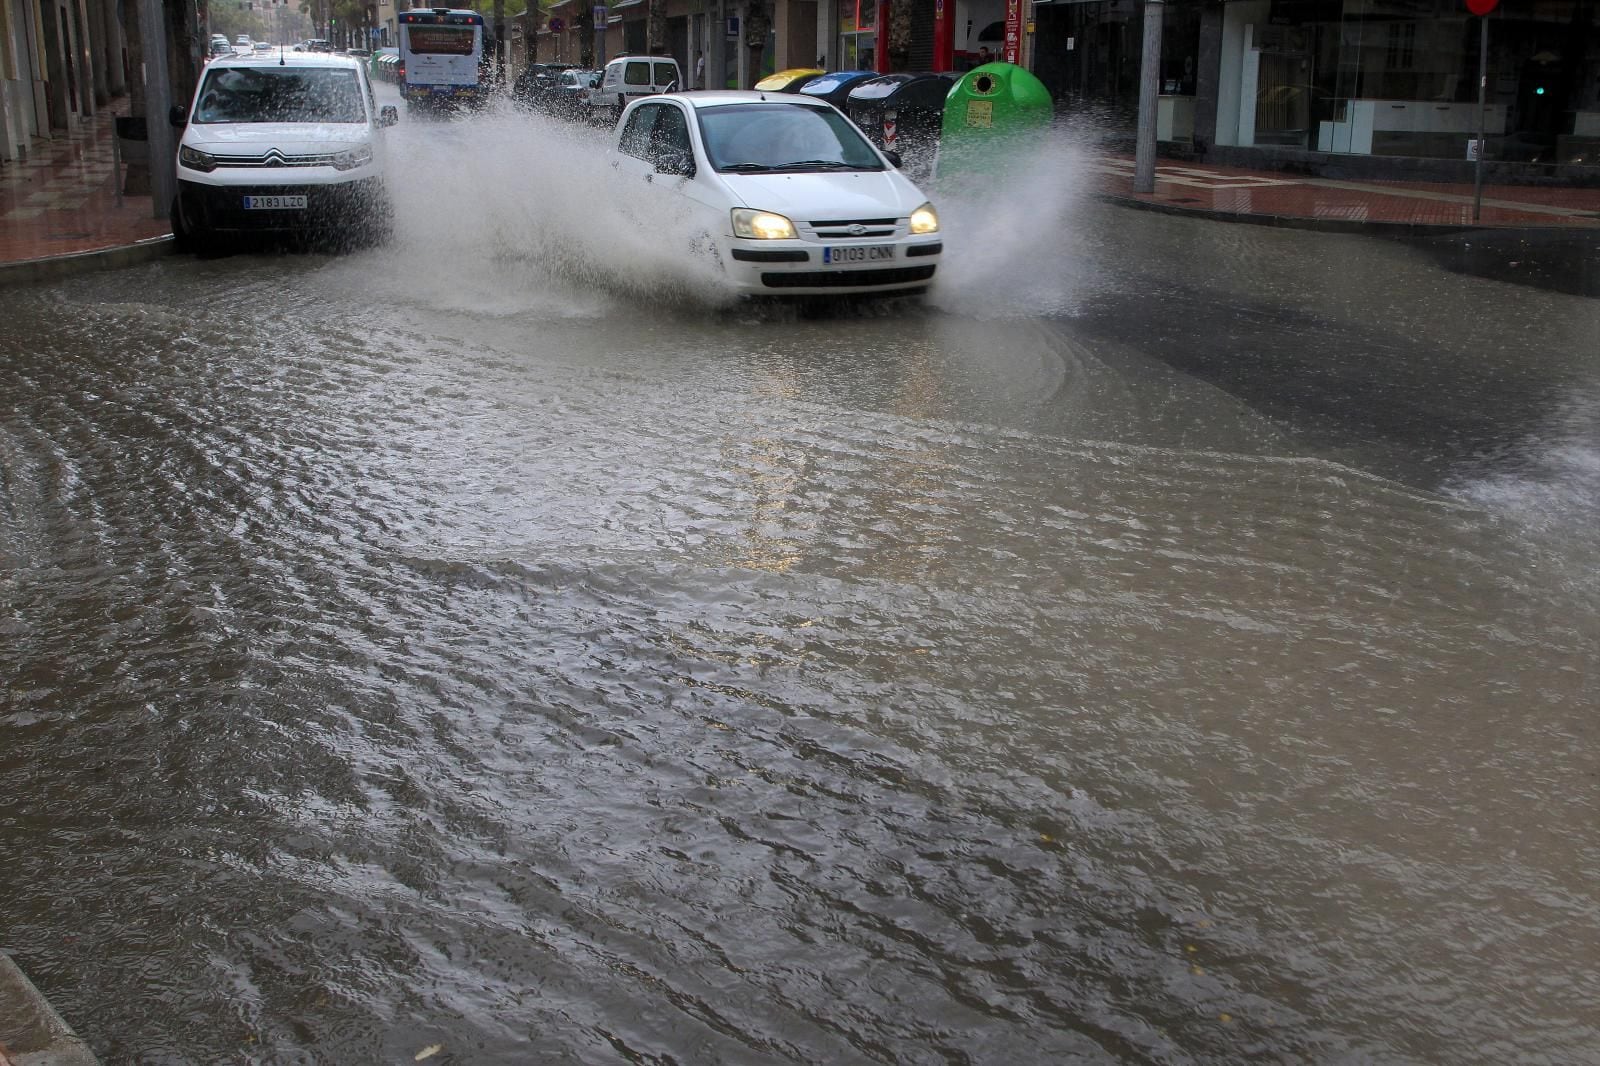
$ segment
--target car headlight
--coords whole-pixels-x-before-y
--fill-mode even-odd
[[[937,213],[931,203],[924,203],[911,214],[909,221],[910,233],[918,235],[936,233],[940,228]]]
[[[370,145],[364,145],[357,148],[335,154],[332,158],[332,164],[336,170],[344,171],[363,166],[371,162],[373,157],[373,152]]]
[[[732,210],[732,224],[735,235],[743,238],[760,239],[794,239],[797,235],[793,223],[786,217],[775,213],[746,208],[737,208]]]
[[[213,171],[216,167],[215,157],[186,145],[181,145],[179,149],[179,161],[181,165],[187,168],[203,172]]]

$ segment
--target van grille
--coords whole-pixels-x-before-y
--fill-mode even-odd
[[[214,155],[217,167],[257,168],[331,166],[334,158],[333,154],[295,155],[287,155],[273,149],[261,155],[254,156],[232,155]]]

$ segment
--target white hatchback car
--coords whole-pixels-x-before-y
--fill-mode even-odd
[[[352,57],[288,52],[267,57],[220,58],[205,68],[191,108],[173,107],[172,123],[183,128],[177,155],[177,193],[172,212],[173,231],[181,243],[203,248],[225,234],[292,232],[342,241],[366,242],[381,236],[387,227],[388,203],[383,183],[384,159],[381,131],[398,120],[396,107],[377,108],[365,66]]]
[[[712,241],[724,271],[741,294],[816,296],[859,294],[905,295],[925,290],[934,278],[942,251],[939,218],[928,198],[897,169],[898,159],[875,148],[832,104],[795,95],[746,91],[714,91],[646,97],[629,104],[618,127],[613,163],[620,171],[685,198]]]

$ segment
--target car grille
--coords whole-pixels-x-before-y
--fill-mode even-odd
[[[870,270],[782,272],[762,273],[762,285],[771,288],[812,288],[907,284],[930,279],[935,274],[935,264],[911,267]]]
[[[250,168],[266,168],[332,166],[334,154],[294,155],[286,155],[274,149],[256,156],[232,155],[214,155],[217,167]]]
[[[808,224],[819,239],[846,239],[891,236],[895,233],[897,220],[893,218],[877,218],[875,219],[857,219],[812,221]],[[856,226],[860,228],[860,232],[855,231]]]

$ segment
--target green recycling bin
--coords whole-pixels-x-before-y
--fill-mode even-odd
[[[999,62],[981,65],[962,76],[949,91],[943,112],[938,174],[941,180],[976,174],[990,175],[1007,165],[1008,159],[1040,141],[1053,120],[1053,104],[1048,91],[1039,79],[1020,66]]]

